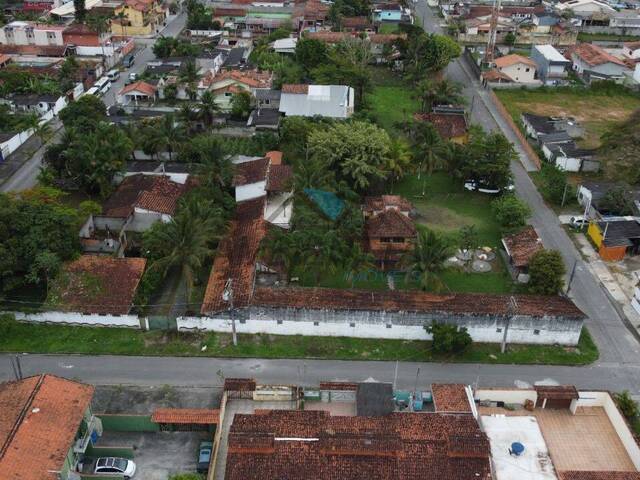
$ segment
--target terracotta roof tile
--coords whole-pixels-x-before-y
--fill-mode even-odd
[[[51,308],[80,313],[116,314],[128,314],[131,308],[137,287],[145,268],[146,259],[129,257],[119,258],[85,255],[66,265],[51,287],[47,302]]]
[[[281,151],[270,151],[265,154],[265,155],[269,160],[271,165],[280,165],[282,164],[283,152]]]
[[[86,409],[89,407],[94,391],[93,387],[51,375],[44,375],[36,377],[30,377],[20,381],[0,383],[0,470],[2,478],[17,480],[54,480],[58,478],[56,472],[62,470],[67,454],[73,443]]]
[[[345,382],[320,382],[319,386],[320,390],[343,391],[357,391],[358,385],[357,383]]]
[[[618,65],[625,66],[625,63],[621,60],[612,55],[597,45],[589,43],[581,43],[569,49],[565,54],[571,59],[571,54],[574,54],[580,58],[589,65],[594,66],[601,65],[607,63],[613,63]]]
[[[155,96],[157,88],[153,85],[143,81],[138,81],[131,84],[127,85],[122,89],[120,90],[119,95],[124,95],[128,93],[136,91],[136,92],[140,92],[147,96],[151,97]]]
[[[372,24],[367,16],[357,16],[355,17],[343,17],[341,23],[344,28],[355,28],[366,27]]]
[[[413,116],[416,120],[428,122],[432,123],[435,128],[443,139],[449,139],[462,136],[466,134],[468,129],[467,121],[464,114],[431,113],[425,113],[423,114],[417,113]]]
[[[517,267],[524,267],[528,266],[530,260],[535,253],[544,248],[541,240],[532,226],[528,226],[520,232],[504,237],[503,241],[513,262],[513,265]]]
[[[472,412],[466,390],[465,385],[461,384],[433,384],[431,388],[435,410],[437,412],[460,413],[470,413]]]
[[[514,82],[507,74],[494,69],[481,73],[483,78],[488,81],[499,81]]]
[[[518,305],[518,314],[536,317],[559,315],[569,319],[583,320],[587,317],[571,300],[558,296],[480,294],[466,293],[434,294],[417,291],[370,291],[354,289],[345,290],[341,289],[286,287],[256,287],[252,304],[261,306],[279,308],[309,308],[342,310],[349,311],[368,310],[379,311],[447,313],[470,315],[511,315],[510,297],[514,296]]]
[[[188,185],[174,182],[167,176],[138,174],[127,176],[105,203],[102,208],[104,216],[125,218],[132,214],[136,207],[170,215],[174,214],[179,198],[188,190]]]
[[[225,378],[224,383],[224,391],[256,391],[256,380],[247,378]]]
[[[410,201],[399,195],[382,195],[380,196],[367,196],[364,200],[363,211],[366,213],[370,213],[381,212],[388,208],[396,208],[403,212],[409,212],[414,209]]]
[[[215,75],[209,70],[202,80],[202,86],[207,87],[227,80],[231,80],[235,82],[241,83],[251,88],[271,88],[273,75],[272,72],[266,71],[260,71],[256,69],[250,70],[224,70]]]
[[[281,89],[282,93],[297,94],[307,94],[309,85],[305,84],[284,84]]]
[[[529,58],[521,55],[515,54],[510,54],[505,56],[495,59],[495,64],[497,68],[502,68],[517,64],[522,64],[531,66],[536,68],[536,63]]]
[[[617,471],[559,471],[559,480],[640,480],[640,472],[634,471],[629,472]]]
[[[397,237],[412,238],[416,236],[416,229],[411,219],[394,209],[389,209],[375,215],[366,220],[366,233],[369,238],[392,237]]]
[[[242,186],[267,180],[267,174],[269,166],[269,158],[263,158],[261,159],[248,161],[240,163],[235,166],[235,172],[233,182],[233,186]]]
[[[160,408],[155,409],[151,417],[151,421],[155,423],[188,424],[208,424],[206,425],[218,424],[220,419],[220,411],[217,409],[190,409],[168,408]]]
[[[535,385],[534,389],[536,392],[539,399],[543,398],[552,399],[579,399],[579,394],[575,386],[571,385],[545,386],[543,385]]]
[[[216,7],[213,11],[213,17],[230,16],[241,17],[246,15],[246,9],[242,8],[232,8]]]
[[[317,40],[326,43],[339,43],[351,37],[352,35],[346,32],[323,32],[309,32],[305,34],[305,38]]]
[[[293,168],[288,165],[270,165],[269,168],[266,190],[269,192],[283,192],[292,190],[291,180],[293,176]]]

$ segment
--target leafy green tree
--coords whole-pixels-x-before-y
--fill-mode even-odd
[[[413,251],[409,252],[402,260],[402,264],[406,267],[409,276],[416,276],[421,290],[428,290],[438,292],[443,290],[445,286],[442,280],[441,275],[445,269],[445,261],[453,254],[453,250],[447,240],[441,235],[429,229],[419,230],[417,239]]]
[[[510,166],[512,161],[517,160],[517,154],[513,146],[502,133],[496,132],[488,134],[478,127],[471,130],[470,140],[465,149],[464,155],[460,157],[460,162],[455,168],[465,179],[469,178],[485,182],[490,186],[501,189],[506,187],[511,181],[512,176]]]
[[[110,21],[108,17],[104,15],[92,14],[86,19],[86,23],[88,27],[98,34],[98,38],[102,38],[104,34],[110,29]],[[104,43],[100,42],[103,57],[105,56]]]
[[[459,245],[460,249],[464,251],[468,251],[474,249],[478,246],[478,233],[475,225],[465,225],[460,228],[458,235],[459,241]]]
[[[509,230],[517,229],[524,226],[528,218],[531,214],[531,211],[527,204],[514,195],[510,194],[508,195],[504,195],[492,201],[491,206],[497,221],[504,229]]]
[[[391,174],[397,178],[400,178],[412,168],[412,163],[414,158],[409,144],[403,137],[396,137],[391,139],[388,158],[389,162],[388,169]]]
[[[232,101],[231,110],[231,116],[237,119],[247,119],[251,111],[251,94],[245,91],[241,91],[241,92],[234,94]]]
[[[31,268],[26,278],[30,283],[37,284],[43,281],[46,287],[48,296],[50,280],[56,276],[62,265],[62,263],[58,255],[52,252],[47,250],[38,253],[35,258],[31,266]]]
[[[98,123],[106,120],[106,106],[99,98],[93,95],[85,95],[75,101],[70,103],[63,109],[59,112],[59,117],[66,129],[72,128],[81,134],[93,131]]]
[[[420,172],[426,171],[427,175],[431,176],[434,170],[446,167],[446,158],[444,154],[445,144],[433,124],[427,122],[417,121],[411,126],[410,133],[414,157],[419,163]],[[423,187],[423,194],[425,193]]]
[[[366,98],[366,94],[371,88],[372,84],[370,70],[364,66],[350,64],[339,57],[332,56],[333,60],[325,64],[320,65],[311,72],[311,76],[316,83],[323,84],[335,84],[351,86],[355,91],[355,103],[360,106],[364,105]]]
[[[85,0],[73,0],[74,7],[75,13],[75,20],[79,23],[83,23],[86,17],[87,13],[87,12],[85,4]]]
[[[173,37],[161,37],[157,39],[152,48],[154,55],[159,58],[166,58],[170,57],[175,47],[177,40]]]
[[[421,32],[412,31],[406,38],[397,42],[404,64],[404,71],[408,78],[414,81],[419,81],[428,74],[437,74],[442,70],[455,58],[461,55],[461,48],[454,40],[447,36],[435,34],[428,34]]]
[[[623,185],[619,185],[610,189],[599,202],[599,207],[600,211],[613,215],[634,215],[634,206],[632,196],[629,192],[630,188]]]
[[[328,54],[326,44],[316,39],[301,38],[297,43],[295,50],[295,60],[308,72],[314,68],[326,62]]]
[[[360,190],[366,190],[373,179],[382,179],[388,174],[389,158],[391,140],[386,131],[368,122],[355,121],[348,123],[336,123],[323,130],[314,130],[308,137],[309,151],[311,155],[337,171],[342,178],[346,180],[353,189]]]
[[[557,295],[564,288],[564,276],[566,272],[565,266],[561,254],[556,250],[549,250],[543,249],[535,253],[529,261],[529,288],[532,293],[544,295]]]
[[[464,103],[464,98],[462,94],[462,85],[445,79],[438,81],[427,78],[419,82],[416,87],[417,93],[417,97],[421,103],[421,112],[426,113],[431,111],[434,105],[441,104],[459,104]]]
[[[505,36],[504,40],[504,44],[509,46],[513,46],[516,42],[517,38],[515,33],[513,32],[508,32]]]
[[[281,265],[288,282],[290,278],[293,266],[299,264],[299,258],[302,253],[298,248],[295,235],[291,235],[290,232],[280,228],[274,228],[269,230],[268,234],[261,243],[261,250],[260,255],[271,265]]]
[[[563,198],[567,199],[573,197],[574,190],[568,182],[568,177],[567,172],[554,165],[548,164],[543,164],[540,172],[542,181],[541,192],[546,199],[554,204],[559,205],[563,202]]]
[[[58,78],[64,85],[62,90],[69,90],[78,79],[78,74],[80,67],[75,56],[71,54],[71,56],[66,57],[60,68],[58,74]]]
[[[175,115],[172,113],[168,113],[158,121],[158,129],[160,132],[163,142],[164,151],[169,152],[169,161],[173,161],[173,153],[178,149],[180,144],[184,141],[185,133],[183,126],[177,122]]]
[[[638,404],[631,396],[628,390],[624,390],[623,392],[614,394],[614,399],[618,407],[625,417],[629,419],[635,419],[640,413],[639,409]]]
[[[464,352],[472,343],[472,339],[468,332],[466,327],[459,328],[455,325],[451,324],[437,323],[433,322],[430,326],[425,327],[428,333],[433,334],[432,347],[434,352],[442,354],[454,354]]]

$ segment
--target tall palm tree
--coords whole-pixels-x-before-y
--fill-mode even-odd
[[[198,112],[192,103],[183,103],[180,107],[177,113],[178,118],[183,124],[186,128],[190,130],[194,121],[197,120]]]
[[[197,164],[197,172],[204,185],[209,188],[214,188],[225,189],[230,186],[233,175],[233,166],[228,156],[224,152],[220,139],[209,135],[205,135],[197,137],[190,142],[190,160]]]
[[[414,157],[420,160],[419,178],[425,170],[429,177],[435,170],[446,166],[445,147],[445,143],[439,135],[436,129],[431,123],[421,122],[416,122],[413,127],[411,134]],[[425,196],[426,184],[426,176],[423,180],[423,186],[422,195]]]
[[[416,96],[420,101],[420,109],[422,113],[426,113],[431,111],[432,106],[435,101],[437,95],[436,88],[436,83],[431,79],[425,79],[416,84]]]
[[[413,157],[409,146],[404,138],[398,137],[391,138],[391,140],[388,158],[388,170],[395,178],[399,178],[403,176],[410,167]]]
[[[298,249],[293,235],[283,229],[275,228],[270,231],[268,237],[261,243],[261,254],[267,261],[276,264],[282,265],[287,282],[290,279],[293,267],[296,263],[300,253]]]
[[[430,112],[435,104],[459,104],[464,102],[464,98],[462,95],[462,88],[460,84],[444,79],[439,81],[435,81],[431,79],[424,79],[416,85],[417,97],[421,103],[421,112],[426,113]]]
[[[413,251],[407,253],[402,260],[402,264],[407,268],[408,275],[417,275],[420,288],[425,291],[429,290],[437,292],[441,291],[445,286],[442,280],[441,275],[445,268],[444,263],[453,253],[451,247],[444,238],[444,237],[429,229],[419,230],[416,242]]]
[[[176,120],[174,113],[168,113],[159,121],[157,126],[164,141],[164,148],[169,154],[169,161],[172,161],[172,155],[176,148],[185,139],[184,129]]]
[[[108,30],[110,23],[109,18],[103,15],[92,15],[87,18],[86,24],[97,33],[102,52],[103,60],[105,59],[104,43],[102,40],[102,35]]]
[[[209,130],[212,126],[215,114],[220,111],[220,105],[215,101],[215,96],[212,92],[207,90],[203,93],[201,97],[200,102],[198,109],[198,113],[200,118]]]
[[[125,37],[127,36],[126,33],[126,29],[128,21],[128,16],[123,9],[119,13],[115,14],[114,18],[118,21],[121,26],[121,30],[122,30]]]

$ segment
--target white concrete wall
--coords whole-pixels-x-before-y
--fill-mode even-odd
[[[254,183],[241,186],[235,187],[235,196],[236,202],[239,202],[256,198],[266,195],[266,181],[262,181]]]
[[[474,394],[474,399],[481,401],[491,401],[493,402],[502,401],[508,404],[524,404],[526,400],[530,400],[535,403],[537,399],[537,392],[533,389],[477,389]]]
[[[603,407],[608,416],[611,423],[619,437],[636,469],[640,469],[640,449],[627,425],[626,421],[616,406],[614,401],[608,392],[594,392],[582,391],[578,393],[580,397],[577,404],[578,407],[594,407],[598,406]]]
[[[140,321],[137,315],[111,315],[85,314],[74,312],[68,312],[50,311],[40,313],[28,314],[17,312],[12,312],[16,319],[22,321],[40,323],[48,323],[67,324],[91,326],[108,326],[123,327],[140,328]]]
[[[536,70],[535,67],[519,63],[517,64],[511,65],[498,69],[510,77],[515,81],[521,83],[531,83],[535,81],[535,74]]]
[[[580,171],[581,163],[582,165],[582,160],[578,158],[557,157],[555,161],[556,166],[563,170],[570,172],[576,172]]]

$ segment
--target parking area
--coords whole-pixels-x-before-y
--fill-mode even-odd
[[[135,452],[134,461],[137,467],[136,479],[151,480],[167,480],[172,474],[196,471],[198,450],[201,441],[212,441],[214,434],[207,432],[146,432],[142,433],[134,432],[105,432],[99,443],[100,447],[111,446],[132,446]]]

